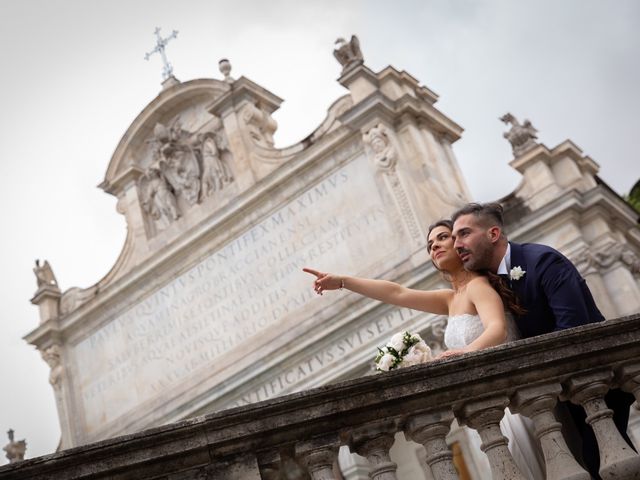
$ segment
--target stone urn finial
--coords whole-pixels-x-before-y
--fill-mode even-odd
[[[224,76],[224,80],[229,83],[231,83],[235,80],[230,76],[230,73],[232,68],[229,60],[225,58],[224,58],[220,60],[219,61],[219,70]]]

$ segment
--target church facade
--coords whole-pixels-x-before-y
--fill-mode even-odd
[[[446,217],[472,198],[450,146],[462,135],[462,128],[436,108],[438,96],[406,72],[389,67],[375,73],[365,65],[355,38],[340,45],[335,54],[343,68],[339,81],[349,92],[329,106],[325,120],[303,141],[281,150],[273,145],[277,125],[271,116],[283,100],[247,78],[232,79],[229,61],[220,61],[223,79],[203,79],[180,82],[169,75],[159,95],[133,120],[116,149],[100,188],[118,198],[117,209],[127,220],[127,237],[122,251],[111,271],[94,285],[61,292],[48,263],[35,265],[39,288],[31,301],[40,308],[41,325],[26,336],[51,367],[50,381],[55,391],[61,429],[61,450],[199,416],[273,399],[293,392],[369,375],[376,348],[399,330],[419,331],[435,352],[442,351],[445,317],[385,305],[342,291],[316,297],[303,267],[388,279],[418,289],[441,288],[445,284],[426,253],[426,229],[431,222]],[[640,311],[640,235],[637,212],[598,178],[598,165],[569,140],[550,148],[538,142],[534,126],[507,113],[502,120],[511,127],[504,135],[514,148],[511,166],[523,176],[520,185],[502,200],[510,240],[550,244],[572,259],[587,281],[605,318],[620,318]],[[430,478],[428,468],[418,471],[419,452],[397,435],[397,457],[416,456],[404,478]],[[341,465],[348,478],[361,478],[366,469],[356,457],[342,456]],[[482,478],[482,462],[465,450],[470,478]],[[449,440],[467,449],[461,429],[453,430]]]

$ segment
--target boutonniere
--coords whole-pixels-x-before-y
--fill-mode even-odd
[[[515,266],[510,270],[509,274],[509,278],[512,280],[516,281],[523,277],[525,275],[526,271],[522,270],[523,269],[519,266]]]

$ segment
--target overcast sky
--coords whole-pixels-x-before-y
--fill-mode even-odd
[[[124,218],[115,212],[116,199],[95,188],[102,180],[116,144],[139,112],[159,93],[162,67],[158,55],[145,62],[144,54],[154,48],[153,28],[160,26],[165,34],[176,28],[180,35],[166,49],[177,79],[222,78],[216,66],[220,58],[230,58],[233,77],[246,76],[286,100],[274,116],[280,125],[275,137],[277,146],[286,146],[307,136],[324,117],[328,106],[346,91],[335,81],[341,71],[331,52],[336,37],[358,34],[366,64],[376,72],[389,65],[408,72],[441,96],[436,106],[466,130],[453,148],[475,200],[496,199],[514,190],[521,177],[508,166],[512,152],[497,118],[508,111],[532,121],[542,142],[551,148],[569,137],[601,166],[600,175],[616,192],[627,193],[640,176],[638,149],[640,98],[640,1],[545,0],[427,1],[244,1],[0,0],[0,169],[3,228],[0,238],[1,285],[0,342],[0,447],[6,443],[5,431],[13,427],[18,439],[27,438],[29,458],[54,451],[59,437],[53,394],[48,382],[48,368],[35,350],[20,338],[38,325],[38,310],[28,302],[37,287],[32,270],[35,258],[48,259],[63,290],[73,286],[88,287],[105,275],[118,257],[126,235]]]

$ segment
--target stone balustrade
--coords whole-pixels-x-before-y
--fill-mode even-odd
[[[204,416],[0,467],[0,479],[117,479],[208,480],[300,478],[326,480],[335,478],[335,465],[339,446],[344,446],[368,459],[372,480],[396,480],[396,465],[388,455],[397,431],[426,448],[426,461],[435,480],[458,479],[446,438],[453,419],[478,430],[495,479],[525,479],[512,459],[499,425],[505,406],[532,419],[544,456],[548,479],[589,480],[589,476],[572,456],[560,432],[561,426],[553,413],[557,400],[568,400],[583,406],[599,442],[602,478],[640,479],[640,457],[626,445],[615,428],[602,396],[612,387],[620,387],[640,398],[640,315],[636,315],[520,341],[455,358],[330,385]]]

